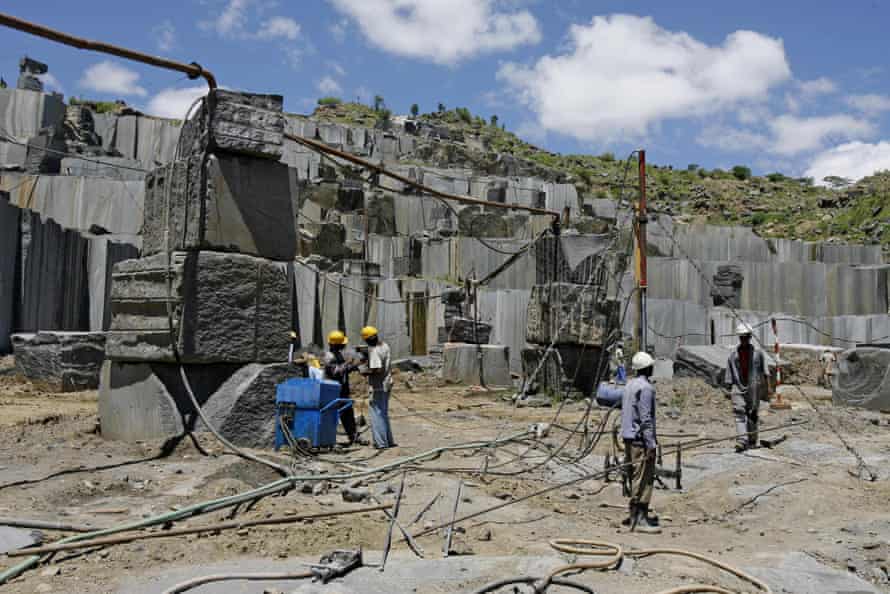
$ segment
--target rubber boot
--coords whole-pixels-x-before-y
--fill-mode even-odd
[[[622,522],[622,526],[631,526],[635,515],[635,506],[629,502],[628,515]]]
[[[658,516],[650,513],[650,509],[648,504],[641,504],[641,506],[643,513],[647,518],[650,524],[655,526],[659,526],[660,524]]]
[[[638,506],[636,512],[636,524],[633,530],[645,534],[659,534],[662,532],[660,528],[651,523],[642,506]]]

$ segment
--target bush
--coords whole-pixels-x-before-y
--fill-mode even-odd
[[[341,104],[342,100],[337,97],[329,96],[327,97],[322,97],[317,100],[317,104],[320,106],[333,106]]]
[[[731,172],[734,177],[739,180],[746,180],[750,178],[752,174],[750,168],[745,166],[737,165],[732,168]]]
[[[613,162],[615,161],[615,157],[613,153],[611,152],[606,152],[598,156],[601,161],[609,162]]]
[[[492,115],[490,118],[490,124],[493,128],[498,126],[498,119],[499,119],[497,115]]]
[[[455,109],[455,113],[456,113],[460,120],[468,124],[472,123],[473,119],[472,115],[468,109],[464,107],[460,107]]]
[[[687,171],[690,172],[694,172],[698,170],[699,169],[699,165],[697,164],[691,163],[687,165]]]
[[[437,111],[440,113],[442,113],[446,111],[446,107],[444,103],[439,102],[437,106]]]
[[[767,175],[766,177],[770,182],[777,183],[785,180],[787,178],[783,174],[776,172]]]
[[[391,119],[391,109],[383,108],[378,111],[378,115],[375,127],[382,130],[389,130],[392,124]]]
[[[414,103],[415,104],[412,104],[410,108],[410,112],[413,117],[417,117],[419,113],[419,108],[418,104]]]

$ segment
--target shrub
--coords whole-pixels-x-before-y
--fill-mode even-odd
[[[410,112],[413,117],[417,117],[419,113],[419,108],[418,104],[414,103],[415,104],[412,104],[410,108]]]
[[[321,106],[333,106],[341,104],[342,100],[340,98],[331,96],[323,97],[317,100],[317,104]]]
[[[490,118],[490,124],[493,128],[498,126],[498,119],[499,119],[497,115],[492,115]]]
[[[783,174],[776,172],[767,175],[766,177],[770,182],[777,183],[782,181],[786,179],[786,178]]]
[[[456,113],[460,120],[468,124],[471,124],[473,120],[472,115],[468,109],[464,107],[460,107],[455,109],[455,113]]]
[[[614,162],[615,160],[615,155],[611,152],[606,152],[600,155],[599,156],[600,160],[607,162]]]
[[[446,107],[444,103],[439,102],[437,106],[437,111],[440,113],[442,113],[446,111]]]
[[[736,165],[731,170],[732,174],[736,179],[741,180],[746,180],[750,178],[752,174],[750,168],[740,165]]]
[[[687,171],[691,172],[695,172],[699,169],[699,165],[694,163],[691,163],[687,165]]]

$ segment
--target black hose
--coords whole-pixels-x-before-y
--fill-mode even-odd
[[[505,586],[520,584],[526,584],[533,585],[543,579],[529,576],[522,576],[518,577],[508,578],[491,583],[473,592],[472,594],[487,594]],[[541,592],[546,592],[550,585],[555,585],[567,587],[582,592],[589,594],[596,594],[592,588],[576,582],[560,578],[552,578]],[[540,592],[536,588],[535,592]]]

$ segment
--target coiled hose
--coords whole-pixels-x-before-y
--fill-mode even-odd
[[[487,594],[507,585],[524,583],[533,585],[535,592],[543,593],[552,585],[567,586],[585,592],[594,592],[579,584],[565,581],[556,576],[564,573],[617,568],[625,557],[637,558],[660,554],[684,556],[709,564],[752,584],[766,594],[772,594],[770,587],[761,580],[730,565],[692,551],[672,548],[655,548],[626,551],[619,545],[602,541],[579,539],[556,539],[549,542],[552,548],[561,552],[575,555],[601,557],[596,560],[574,563],[557,568],[544,578],[538,579],[526,577],[510,578],[489,584],[477,590],[472,594]],[[698,593],[737,594],[722,587],[705,584],[694,584],[681,586],[658,592],[658,594],[685,594]]]

